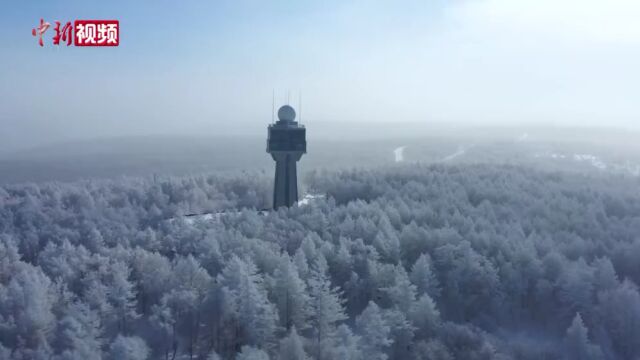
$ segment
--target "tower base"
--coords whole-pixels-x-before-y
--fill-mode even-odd
[[[283,206],[290,207],[297,203],[298,199],[297,176],[297,162],[300,158],[302,154],[298,152],[285,152],[281,153],[272,153],[272,156],[276,163],[273,202],[273,208],[276,209]]]

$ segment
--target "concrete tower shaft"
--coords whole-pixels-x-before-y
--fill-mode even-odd
[[[273,200],[273,208],[276,209],[283,206],[289,207],[298,202],[297,175],[297,163],[306,151],[306,129],[295,121],[295,111],[291,106],[285,105],[280,108],[278,112],[279,121],[274,124],[268,126],[267,152],[271,154],[276,163]]]

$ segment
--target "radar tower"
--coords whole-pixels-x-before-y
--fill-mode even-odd
[[[278,109],[278,121],[268,126],[267,152],[270,154],[276,163],[273,200],[273,208],[276,209],[283,206],[290,207],[297,203],[298,199],[297,176],[297,163],[306,152],[306,130],[304,126],[295,121],[296,113],[294,109],[289,105],[284,105]]]

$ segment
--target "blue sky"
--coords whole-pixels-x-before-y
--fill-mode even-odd
[[[256,133],[270,120],[271,94],[275,87],[279,104],[285,101],[288,91],[295,105],[297,92],[303,91],[304,119],[312,123],[325,121],[451,123],[478,125],[506,125],[535,124],[637,127],[640,111],[636,101],[640,92],[640,24],[640,5],[630,0],[601,0],[337,1],[10,1],[0,12],[0,39],[3,48],[0,59],[0,142],[7,148],[89,137],[154,134],[215,134],[240,127]],[[39,47],[30,32],[42,16],[46,20],[117,19],[121,21],[121,45],[116,48],[53,47],[48,31],[44,48]]]

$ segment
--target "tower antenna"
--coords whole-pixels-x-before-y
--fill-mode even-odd
[[[299,90],[299,99],[298,109],[299,117],[299,121],[302,125],[302,92],[303,91]]]
[[[275,111],[275,89],[272,89],[272,114],[271,112],[272,118],[272,123],[275,123],[274,115]]]

